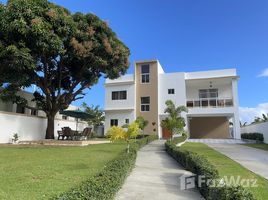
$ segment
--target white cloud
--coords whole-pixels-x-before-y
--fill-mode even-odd
[[[267,68],[265,69],[264,69],[262,73],[257,76],[259,77],[268,77],[268,68]]]
[[[262,114],[264,114],[268,113],[268,101],[267,103],[263,103],[256,105],[258,106],[254,108],[250,107],[240,107],[239,109],[240,115],[240,119],[244,124],[244,122],[251,123],[254,119],[256,117],[262,117]]]

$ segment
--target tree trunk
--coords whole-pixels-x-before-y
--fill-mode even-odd
[[[55,115],[51,114],[47,115],[47,122],[46,137],[44,138],[49,139],[54,139],[54,123]]]

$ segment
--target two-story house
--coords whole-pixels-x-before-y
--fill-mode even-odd
[[[166,106],[165,104],[166,100],[172,100],[178,106],[184,105],[188,107],[188,113],[181,114],[186,120],[186,128],[190,134],[190,138],[233,138],[240,139],[240,130],[238,96],[237,82],[239,78],[236,73],[236,69],[230,69],[207,71],[184,73],[186,72],[165,73],[158,60],[151,60],[147,61],[138,61],[134,63],[135,73],[131,75],[126,75],[114,80],[107,79],[105,83],[105,112],[106,116],[105,123],[105,132],[112,126],[121,126],[125,124],[130,123],[140,116],[144,117],[149,123],[145,130],[146,133],[152,134],[156,134],[161,138],[169,138],[169,132],[162,129],[160,125],[162,120],[167,116],[164,112]]]

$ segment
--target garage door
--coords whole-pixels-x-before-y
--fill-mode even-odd
[[[229,122],[227,118],[228,117],[194,117],[190,119],[190,138],[204,138],[223,139],[230,138],[229,129]]]

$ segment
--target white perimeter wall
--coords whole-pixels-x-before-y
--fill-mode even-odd
[[[262,133],[264,137],[264,142],[268,144],[268,122],[262,122],[264,123],[259,123],[246,126],[241,128],[241,133],[251,133],[255,132]]]
[[[0,143],[10,143],[14,133],[17,133],[19,136],[19,140],[37,140],[44,139],[47,125],[47,121],[46,118],[39,117],[33,116],[29,116],[21,114],[8,113],[0,112]],[[62,127],[68,126],[73,130],[77,129],[76,128],[76,122],[74,121],[63,120],[57,119],[59,120],[55,120],[55,139],[58,135],[56,131],[61,130]],[[78,130],[81,131],[86,127],[87,127],[87,123],[85,122],[79,122],[78,125]]]
[[[105,128],[104,133],[106,134],[107,131],[110,127],[110,120],[113,119],[118,119],[118,126],[121,126],[125,124],[125,120],[128,119],[129,119],[129,123],[132,123],[135,119],[135,115],[134,110],[129,111],[119,110],[117,111],[106,111],[105,114]]]

